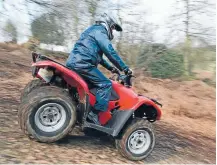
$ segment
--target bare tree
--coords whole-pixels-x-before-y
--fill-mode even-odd
[[[204,23],[203,18],[208,19],[212,19],[214,15],[215,17],[214,8],[215,10],[214,5],[211,1],[212,0],[177,0],[175,4],[177,6],[175,12],[171,17],[169,28],[171,28],[171,33],[169,34],[174,35],[177,30],[179,35],[183,33],[184,35],[184,40],[185,40],[183,49],[184,53],[185,67],[185,73],[188,77],[188,75],[192,75],[192,71],[193,67],[191,59],[191,55],[192,39],[196,39],[201,40],[208,42],[213,42],[214,39],[215,41],[215,28],[211,27],[209,27]]]
[[[205,24],[203,18],[206,19],[215,19],[215,4],[210,2],[213,0],[177,0],[175,4],[176,8],[175,7],[175,12],[171,17],[170,23],[170,27],[174,27],[172,29],[173,31],[177,30],[185,34],[185,38],[195,37],[200,38],[205,40],[209,39],[210,41],[210,37],[214,38],[213,30],[216,30],[212,27],[210,27]]]
[[[90,25],[91,24],[95,23],[94,22],[94,18],[95,20],[96,13],[98,6],[98,5],[100,2],[100,0],[86,0],[86,3],[88,7],[88,11],[91,15]]]
[[[15,25],[9,20],[8,20],[4,28],[3,29],[3,30],[7,37],[8,36],[11,40],[12,42],[17,43],[17,30]]]

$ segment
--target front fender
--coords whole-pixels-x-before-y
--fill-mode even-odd
[[[161,116],[162,116],[162,112],[158,105],[153,101],[150,99],[144,96],[138,96],[138,101],[136,105],[135,104],[133,108],[132,109],[132,110],[136,110],[135,111],[139,109],[142,105],[145,105],[153,107],[157,112],[157,116],[156,119],[159,120],[160,120]]]
[[[118,111],[114,113],[112,119],[108,122],[107,127],[112,128],[113,130],[111,135],[114,137],[118,136],[120,132],[129,120],[132,115],[135,112],[132,110],[118,110]]]

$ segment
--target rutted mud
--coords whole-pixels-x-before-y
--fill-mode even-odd
[[[215,125],[215,89],[199,81],[189,82],[175,82],[168,80],[158,80],[141,77],[135,83],[135,88],[138,92],[151,97],[158,98],[164,105],[162,109],[163,113],[162,120],[156,122],[155,126],[156,134],[156,146],[154,150],[146,160],[138,162],[132,162],[120,156],[116,149],[113,141],[106,137],[100,138],[84,136],[77,127],[70,135],[56,143],[48,144],[40,143],[29,140],[20,130],[17,120],[17,111],[19,103],[20,92],[28,82],[32,79],[30,67],[31,59],[30,55],[24,50],[13,50],[12,52],[0,48],[0,113],[0,162],[3,163],[98,163],[102,164],[115,163],[158,163],[215,163],[216,156]]]

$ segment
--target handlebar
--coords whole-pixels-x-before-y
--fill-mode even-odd
[[[136,78],[136,76],[132,75],[128,75],[122,74],[119,72],[115,73],[114,74],[110,79],[111,79],[111,80],[120,82],[121,84],[126,86],[127,87],[131,87],[132,86],[132,82],[131,78],[133,77]],[[115,80],[115,76],[117,75],[117,77]]]

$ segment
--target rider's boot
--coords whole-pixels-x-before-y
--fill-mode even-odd
[[[91,110],[88,115],[88,119],[92,121],[94,124],[101,125],[98,118],[98,112],[95,110]]]

